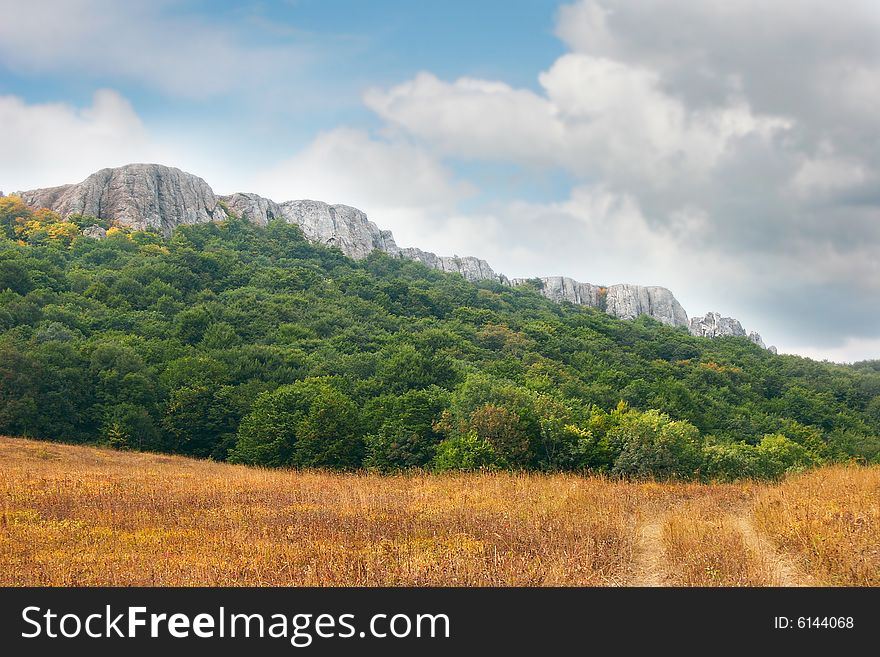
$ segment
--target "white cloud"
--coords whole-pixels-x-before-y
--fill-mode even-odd
[[[413,79],[387,90],[376,88],[368,90],[364,96],[365,104],[393,125],[423,140],[442,153],[471,157],[507,158],[538,164],[552,164],[550,154],[562,146],[565,128],[555,115],[555,108],[547,100],[528,90],[515,89],[504,83],[462,77],[453,83],[442,81],[430,73],[422,72]]]
[[[90,106],[80,108],[62,103],[30,104],[15,96],[0,96],[0,123],[3,127],[4,158],[0,158],[0,187],[7,192],[80,181],[97,169],[140,161],[173,161],[173,154],[151,138],[140,119],[127,100],[111,89],[97,91]]]
[[[827,360],[839,363],[851,363],[862,360],[876,359],[880,353],[880,338],[847,338],[843,344],[835,347],[819,346],[808,344],[793,344],[779,353],[787,353],[812,358],[816,360]]]
[[[539,79],[545,96],[497,82],[464,78],[449,83],[426,72],[388,90],[372,89],[365,94],[365,103],[392,125],[447,155],[488,159],[502,159],[529,165],[560,167],[582,177],[611,174],[638,178],[654,185],[664,185],[677,176],[705,176],[735,140],[752,135],[765,138],[790,125],[780,118],[755,116],[742,98],[732,99],[720,106],[691,111],[682,101],[665,93],[655,72],[608,59],[570,53],[559,58]]]
[[[846,190],[863,184],[869,180],[869,174],[864,164],[858,161],[836,156],[829,150],[815,157],[805,157],[802,163],[794,174],[791,180],[791,189],[794,193],[803,198],[826,198],[835,192]]]
[[[291,158],[252,177],[247,191],[255,191],[278,201],[307,198],[351,205],[363,210],[384,229],[392,229],[399,244],[425,247],[424,233],[436,217],[453,214],[457,202],[474,192],[474,187],[454,179],[450,171],[424,150],[404,141],[372,139],[367,132],[343,127],[319,134],[308,146]]]

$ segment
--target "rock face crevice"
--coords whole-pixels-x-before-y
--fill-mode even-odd
[[[512,286],[531,284],[535,279],[511,279],[495,272],[485,260],[470,256],[441,256],[413,247],[399,248],[390,231],[382,230],[357,208],[311,200],[292,200],[279,203],[252,193],[241,192],[218,197],[203,179],[175,168],[154,164],[130,164],[123,167],[99,170],[80,183],[17,193],[29,207],[47,207],[65,217],[75,214],[91,216],[140,230],[155,229],[168,236],[177,226],[226,220],[231,213],[262,227],[277,218],[299,226],[305,236],[313,242],[336,247],[351,258],[362,259],[376,249],[395,257],[417,261],[440,271],[458,273],[471,282],[489,280]],[[667,325],[687,327],[692,334],[707,337],[746,336],[739,321],[713,313],[691,319],[671,292],[665,287],[622,284],[603,286],[581,282],[562,276],[537,278],[539,292],[551,300],[598,308],[618,318],[631,319],[647,315]],[[765,347],[762,338],[753,331],[748,337],[756,344]],[[105,236],[99,230],[88,228],[88,236],[98,238]]]

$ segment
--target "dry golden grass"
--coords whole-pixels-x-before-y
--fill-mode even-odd
[[[820,584],[854,586],[880,586],[880,467],[869,468],[840,466],[809,472],[789,478],[777,487],[764,489],[755,501],[755,524],[785,550],[797,556]]]
[[[625,580],[632,557],[634,534],[631,519],[638,504],[636,487],[597,478],[499,474],[435,476],[419,474],[386,477],[261,470],[152,454],[126,453],[13,439],[0,439],[0,494],[4,495],[0,520],[0,585],[615,585]]]
[[[668,567],[667,582],[681,586],[771,586],[784,584],[776,575],[769,556],[752,540],[748,518],[742,510],[749,500],[751,490],[740,490],[729,496],[708,496],[685,504],[666,516],[662,524],[662,538],[665,557]]]
[[[748,510],[757,499],[757,525],[776,538],[777,497],[793,509],[796,495],[810,496],[807,507],[833,502],[840,513],[852,513],[857,533],[869,525],[873,544],[865,536],[856,555],[839,548],[836,560],[848,557],[863,565],[861,583],[877,583],[877,485],[880,470],[827,470],[788,481],[780,486],[639,483],[570,475],[468,474],[439,476],[420,473],[392,476],[263,470],[162,455],[122,452],[0,437],[0,585],[131,585],[500,586],[520,585],[605,586],[630,585],[758,585],[804,583],[810,573],[773,566],[781,557],[769,541],[754,534]],[[815,487],[810,476],[836,479],[831,487]],[[796,550],[796,544],[783,536],[782,544]],[[849,490],[838,497],[835,486]],[[802,531],[816,531],[815,522]]]

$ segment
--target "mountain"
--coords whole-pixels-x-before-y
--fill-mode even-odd
[[[393,256],[418,261],[431,268],[460,274],[469,281],[494,280],[506,285],[534,284],[544,296],[558,302],[564,301],[599,308],[618,318],[633,319],[645,314],[666,325],[687,327],[693,335],[713,337],[746,335],[739,321],[712,313],[691,320],[671,291],[663,287],[626,284],[597,285],[559,276],[531,279],[509,278],[495,272],[486,261],[472,256],[441,256],[413,247],[399,248],[390,231],[382,230],[361,211],[350,206],[311,200],[292,200],[279,203],[252,193],[241,192],[219,197],[202,178],[175,168],[156,164],[130,164],[122,167],[102,169],[80,183],[16,193],[28,206],[49,208],[65,218],[71,215],[91,216],[140,230],[154,229],[167,236],[178,226],[225,220],[231,212],[252,223],[263,226],[277,218],[298,225],[308,239],[316,243],[337,247],[345,254],[355,259],[362,259],[375,249]],[[98,239],[103,236],[99,228],[91,227],[83,232]],[[753,332],[749,336],[757,345],[764,346],[761,336]]]
[[[157,232],[127,230],[105,220],[27,208],[19,197],[0,198],[0,434],[95,443],[268,466],[393,471],[407,468],[601,471],[619,475],[719,479],[780,476],[789,469],[830,462],[880,459],[880,371],[868,365],[851,367],[774,354],[751,343],[738,322],[713,314],[694,325],[709,336],[735,332],[739,336],[713,341],[668,324],[687,318],[667,290],[629,286],[597,286],[562,278],[511,282],[466,280],[381,251],[392,243],[381,232],[342,230],[371,227],[357,210],[312,203],[272,204],[251,197],[247,202],[301,220],[309,230],[331,229],[347,250],[358,244],[373,253],[359,260],[308,239],[298,224],[276,219],[264,228],[238,217],[228,201],[216,196],[212,213],[232,219],[179,226],[170,240]],[[151,203],[175,210],[189,206],[163,191]],[[603,310],[630,317],[644,310],[668,321],[622,320]],[[88,197],[68,187],[59,194],[79,202]],[[435,266],[460,266],[454,257]]]

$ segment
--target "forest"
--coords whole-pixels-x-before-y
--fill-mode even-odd
[[[48,210],[30,210],[14,196],[0,198],[0,434],[184,455],[261,466],[392,472],[416,467],[435,471],[492,469],[591,472],[624,476],[724,481],[742,478],[778,478],[787,472],[835,462],[880,463],[880,360],[842,365],[771,353],[742,338],[703,339],[647,318],[620,321],[594,309],[549,301],[533,286],[513,287],[491,282],[476,283],[378,252],[356,262],[335,249],[309,243],[296,226],[276,220],[263,229],[235,218],[223,223],[180,226],[169,238],[80,216],[63,219]],[[80,230],[95,223],[109,229],[105,240],[83,236]]]

